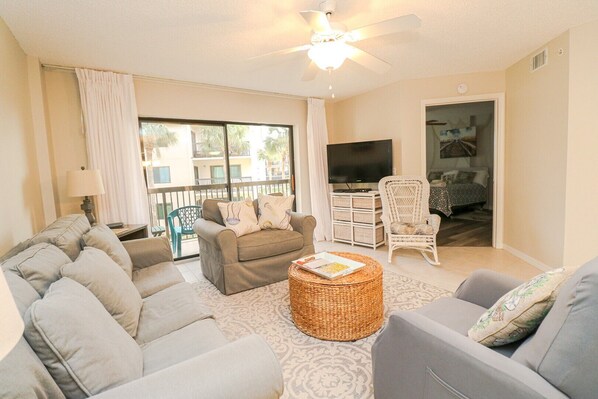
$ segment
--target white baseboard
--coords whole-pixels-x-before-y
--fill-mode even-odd
[[[521,259],[535,267],[543,271],[549,271],[555,269],[549,266],[538,260],[528,255],[523,252],[503,243],[503,249],[507,251],[517,257]]]

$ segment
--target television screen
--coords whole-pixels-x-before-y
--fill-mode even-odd
[[[329,183],[376,183],[382,178],[386,176],[392,175],[392,139],[371,141],[350,143],[332,144],[327,146],[328,172]]]

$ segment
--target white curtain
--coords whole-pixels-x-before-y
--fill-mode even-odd
[[[316,241],[327,241],[331,239],[332,230],[331,221],[329,187],[327,179],[328,174],[327,165],[326,145],[328,144],[328,137],[324,99],[308,98],[307,103],[308,107],[307,126],[308,159],[310,182],[311,201],[312,215],[317,219],[317,225],[314,234]]]
[[[89,169],[98,169],[102,176],[106,194],[95,197],[98,220],[104,223],[121,222],[132,224],[147,224],[149,219],[147,191],[144,180],[141,159],[137,110],[132,76],[108,72],[104,72],[82,69],[75,69],[78,80],[85,128]]]

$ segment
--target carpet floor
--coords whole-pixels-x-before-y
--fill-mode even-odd
[[[224,296],[209,282],[203,279],[193,285],[204,301],[213,311],[216,322],[229,340],[235,340],[243,336],[255,333],[264,337],[274,350],[281,364],[285,383],[285,390],[283,398],[304,399],[334,398],[339,399],[360,398],[373,398],[371,355],[371,347],[378,333],[364,339],[352,342],[323,341],[303,334],[294,326],[290,313],[288,282],[284,281],[230,296]],[[385,270],[383,283],[384,289],[385,323],[390,313],[396,310],[411,310],[422,306],[440,297],[449,295],[449,291]]]

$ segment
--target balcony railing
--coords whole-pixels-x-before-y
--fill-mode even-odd
[[[202,205],[205,199],[228,199],[228,186],[225,184],[204,184],[200,185],[156,188],[148,188],[151,226],[154,228],[164,227],[166,235],[170,237],[170,232],[168,228],[167,217],[170,212],[183,206],[196,205]],[[257,199],[258,194],[281,193],[287,195],[291,195],[291,183],[290,179],[281,179],[276,180],[241,182],[235,182],[231,183],[232,200],[238,201],[247,198]],[[192,237],[183,237],[183,239],[188,238]]]

